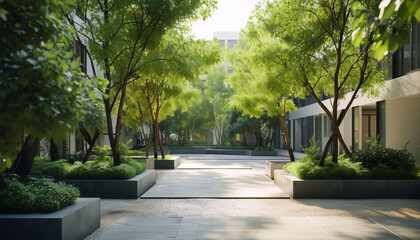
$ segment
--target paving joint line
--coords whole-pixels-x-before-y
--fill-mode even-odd
[[[308,216],[307,218],[314,224],[324,233],[331,239],[333,239],[333,237],[327,232],[317,223],[316,222],[313,218],[312,220],[312,217]]]
[[[386,230],[390,232],[396,236],[401,239],[405,239],[405,238],[396,233],[383,225],[374,220],[369,217],[366,218],[380,226]]]

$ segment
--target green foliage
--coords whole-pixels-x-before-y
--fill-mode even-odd
[[[77,162],[70,168],[66,178],[70,179],[129,179],[142,172],[146,169],[145,163],[139,163],[134,160],[127,158],[121,157],[121,164],[117,166],[113,166],[112,161],[89,161],[85,164]]]
[[[73,153],[68,153],[66,157],[67,161],[72,164],[77,161],[82,161],[86,153],[85,151],[81,151]]]
[[[68,26],[63,20],[62,13],[70,11],[72,1],[45,0],[24,2],[9,0],[5,0],[0,3],[1,14],[0,25],[2,32],[0,38],[1,52],[0,50],[0,154],[4,160],[0,162],[0,170],[4,170],[16,155],[20,148],[19,141],[22,130],[37,137],[51,137],[58,139],[75,125],[79,117],[83,115],[84,95],[86,84],[86,79],[82,77],[78,61],[74,60],[72,53],[69,49],[73,38]]]
[[[274,149],[270,147],[266,146],[260,146],[255,148],[254,147],[254,151],[273,151]]]
[[[69,164],[67,164],[67,160],[63,159],[51,162],[49,159],[36,158],[34,162],[33,166],[31,170],[31,175],[41,176],[46,177],[52,177],[57,180],[63,179],[65,178],[67,173],[66,168]]]
[[[410,27],[411,21],[415,19],[420,20],[420,1],[416,0],[406,0],[404,1],[392,0],[374,1],[352,1],[351,8],[353,13],[354,19],[352,38],[355,45],[365,44],[371,36],[376,44],[372,47],[375,52],[375,57],[380,60],[385,56],[396,51],[398,47],[403,45],[407,38],[407,31]]]
[[[110,154],[110,150],[111,151],[109,146],[105,146],[103,147],[99,146],[95,146],[95,160],[99,161],[103,161],[106,162],[111,160]]]
[[[338,164],[333,163],[331,156],[326,159],[323,167],[316,166],[318,161],[310,159],[307,155],[303,157],[302,161],[294,162],[286,164],[283,169],[299,178],[304,179],[358,179],[363,170],[358,163],[352,163],[349,159],[345,159],[343,155],[341,155],[338,160]]]
[[[18,182],[13,182],[7,185],[5,189],[0,192],[0,197],[1,213],[46,213],[56,211],[75,202],[75,200],[79,197],[80,193],[78,189],[73,186],[62,183],[56,183],[43,179],[31,182],[25,185]]]
[[[319,141],[316,141],[315,136],[311,136],[313,137],[308,141],[310,142],[310,146],[307,148],[303,148],[303,152],[308,155],[308,156],[310,159],[319,160],[321,156],[321,153],[320,148],[318,145]]]
[[[351,159],[345,158],[345,155],[340,155],[337,164],[333,163],[331,156],[327,157],[323,167],[318,166],[318,160],[313,160],[308,156],[303,157],[302,161],[292,162],[285,165],[283,169],[301,179],[347,179],[414,179],[418,178],[420,167],[417,163],[414,166],[414,170],[410,171],[406,171],[403,167],[398,167],[394,168],[384,164],[377,164],[372,167],[365,167],[362,162],[355,162]]]
[[[371,148],[362,150],[355,151],[351,157],[351,161],[357,163],[361,163],[362,166],[370,169],[379,173],[384,172],[384,168],[388,168],[390,170],[395,170],[398,172],[403,172],[407,179],[416,176],[417,172],[416,165],[414,158],[412,154],[405,150],[400,150],[388,148],[381,146]]]

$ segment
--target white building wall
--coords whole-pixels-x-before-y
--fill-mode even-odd
[[[407,150],[414,154],[416,161],[420,163],[420,94],[411,97],[394,99],[386,102],[386,146],[391,148],[400,149],[404,149],[405,142],[408,140]]]

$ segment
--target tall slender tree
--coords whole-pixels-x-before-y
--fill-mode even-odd
[[[189,21],[208,16],[209,12],[216,5],[213,0],[198,1],[194,0],[178,1],[167,0],[159,1],[152,0],[102,1],[86,1],[80,2],[86,12],[85,23],[81,24],[74,20],[73,16],[68,15],[68,21],[74,26],[76,37],[88,45],[88,57],[98,63],[105,74],[101,76],[94,70],[95,77],[103,77],[107,80],[107,84],[101,91],[104,104],[109,141],[111,146],[114,161],[114,165],[120,165],[119,146],[122,124],[123,110],[126,96],[128,83],[136,78],[144,69],[144,54],[157,47],[166,31],[181,22]],[[116,114],[115,123],[112,117]]]

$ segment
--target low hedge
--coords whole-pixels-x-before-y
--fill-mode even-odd
[[[31,170],[31,175],[45,176],[52,177],[55,179],[60,180],[65,178],[67,174],[67,168],[71,165],[69,164],[68,164],[66,159],[62,159],[55,161],[51,161],[50,159],[46,158],[41,158],[37,157],[34,162],[33,166]]]
[[[73,186],[62,183],[55,183],[45,179],[35,181],[31,181],[27,185],[19,182],[10,182],[0,193],[0,209],[1,213],[47,213],[56,211],[68,205],[73,204],[80,195],[79,190]]]
[[[315,180],[326,179],[415,179],[419,178],[419,169],[418,164],[415,171],[407,171],[403,168],[391,168],[383,164],[377,164],[371,168],[364,167],[361,162],[353,162],[349,159],[341,155],[338,160],[337,164],[333,163],[331,156],[327,157],[322,168],[317,166],[318,160],[313,160],[306,156],[303,157],[302,161],[288,163],[282,168],[286,171],[302,179],[311,179]]]
[[[65,179],[129,179],[146,170],[146,165],[126,157],[121,157],[121,164],[118,166],[113,166],[112,160],[108,159],[103,161],[95,160],[88,161],[84,165],[80,162],[76,162],[72,165],[68,164],[65,159],[52,162],[45,159],[38,159],[34,162],[34,166],[31,172],[32,175],[35,175],[48,177],[52,177],[58,180]]]

